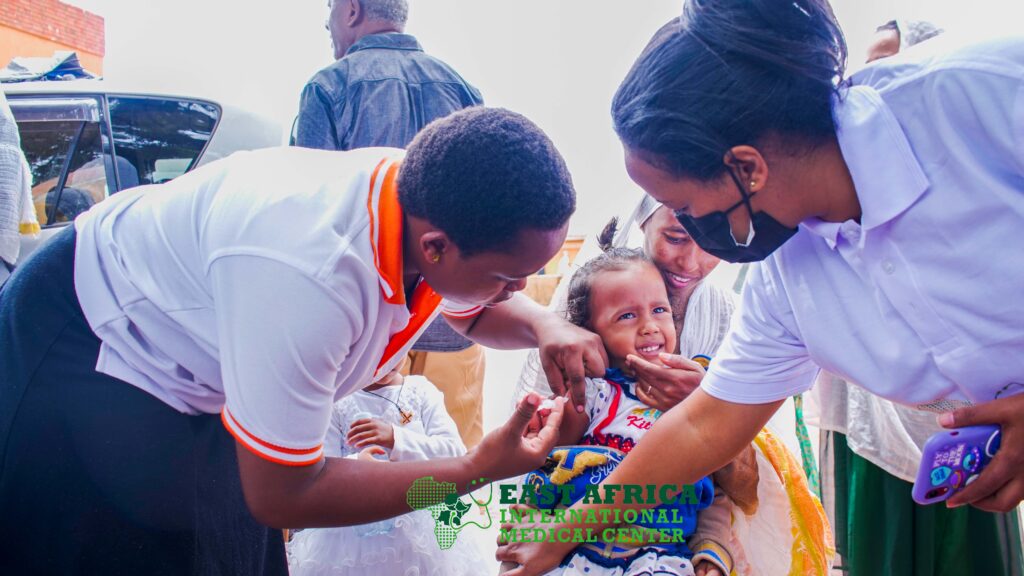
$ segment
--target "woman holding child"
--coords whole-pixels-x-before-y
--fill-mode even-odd
[[[786,397],[809,389],[820,366],[893,401],[943,413],[939,422],[948,427],[995,423],[1002,427],[1003,443],[991,466],[948,502],[952,506],[971,504],[986,510],[1012,510],[1024,496],[1024,307],[1019,306],[1024,277],[1023,252],[1006,249],[1024,221],[1024,168],[1020,159],[1024,42],[1018,39],[995,40],[933,56],[878,63],[844,79],[845,41],[825,0],[686,0],[678,26],[654,37],[622,84],[612,104],[615,129],[624,144],[627,170],[634,181],[671,210],[703,250],[732,262],[755,262],[744,291],[742,311],[697,391],[662,417],[606,481],[613,484],[692,482],[723,465],[746,446]],[[499,548],[499,559],[520,564],[513,576],[544,573],[563,559],[572,545],[511,543]],[[576,504],[576,510],[629,508],[620,501],[614,504]]]
[[[727,332],[734,309],[732,292],[705,280],[721,261],[700,248],[667,208],[645,195],[618,233],[616,220],[607,226],[598,240],[603,253],[585,262],[556,294],[554,308],[575,324],[600,334],[609,358],[609,369],[603,378],[588,379],[585,417],[565,414],[558,445],[601,445],[613,451],[613,461],[627,455],[661,416],[694,391]],[[548,574],[591,574],[613,576],[649,573],[682,575],[747,574],[784,575],[796,564],[826,565],[832,551],[830,533],[820,503],[811,495],[799,464],[773,435],[766,430],[731,463],[695,484],[695,490],[706,497],[692,513],[695,524],[681,527],[686,537],[686,547],[649,542],[624,547],[618,542],[587,543],[563,559],[558,570]],[[545,395],[551,392],[543,373],[533,368],[537,362],[527,361],[520,379],[520,396],[531,389]],[[643,236],[641,249],[626,249],[632,224],[638,224]],[[569,448],[576,458],[593,448]],[[542,470],[527,478],[531,483],[546,477]],[[599,474],[609,466],[600,463],[590,475]],[[650,306],[637,305],[647,294]],[[612,559],[601,558],[610,550],[616,551]]]

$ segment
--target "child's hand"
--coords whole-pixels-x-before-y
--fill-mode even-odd
[[[382,448],[378,446],[370,446],[360,451],[357,456],[357,459],[364,461],[380,462],[383,461],[375,456],[386,456],[386,451]]]
[[[537,434],[543,427],[544,422],[550,413],[550,409],[538,410],[531,419],[527,427],[526,434]]]
[[[347,435],[346,442],[350,445],[356,448],[362,448],[371,445],[375,445],[390,448],[394,448],[394,433],[392,424],[373,419],[366,418],[357,420],[353,422]]]
[[[695,568],[695,576],[725,576],[717,566],[711,562],[707,561],[701,561]]]
[[[527,472],[542,464],[558,439],[565,399],[557,397],[551,412],[543,419],[543,426],[539,431],[531,432],[528,428],[534,421],[541,399],[537,394],[531,392],[519,402],[516,410],[505,424],[487,434],[468,456],[474,463],[481,476],[493,480],[499,480]]]
[[[554,400],[550,398],[542,401],[537,411],[531,419],[527,426],[526,433],[529,434],[536,434],[542,429],[548,417],[551,413],[551,407],[554,406]]]

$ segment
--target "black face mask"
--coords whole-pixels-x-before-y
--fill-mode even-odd
[[[747,193],[732,170],[727,170],[736,185],[742,198],[738,203],[723,211],[713,212],[696,219],[680,211],[674,212],[676,218],[700,247],[710,254],[728,262],[743,263],[763,260],[783,244],[798,231],[788,228],[764,212],[753,213],[749,199],[756,193]],[[746,206],[750,219],[751,227],[746,246],[740,244],[734,239],[727,216],[742,205]]]

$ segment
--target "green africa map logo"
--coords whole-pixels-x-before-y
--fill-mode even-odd
[[[470,493],[474,490],[473,486],[482,487],[487,484],[489,490],[486,500],[477,500],[471,493],[469,497],[486,515],[486,525],[472,520],[463,520],[473,505],[459,498],[456,484],[451,482],[436,482],[432,476],[417,479],[407,492],[407,503],[414,510],[428,510],[434,521],[434,533],[439,547],[443,550],[451,549],[460,531],[467,526],[475,526],[485,529],[492,525],[491,513],[487,507],[491,502],[493,495],[493,487],[483,478],[470,482]]]

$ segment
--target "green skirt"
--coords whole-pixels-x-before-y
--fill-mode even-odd
[[[845,435],[834,433],[835,481],[835,521],[836,543],[840,558],[836,567],[851,576],[918,576],[1021,575],[1024,570],[1021,558],[1021,537],[1016,513],[1000,514],[984,512],[969,506],[949,510],[942,503],[923,507],[911,499],[911,484],[893,476],[849,450]]]

